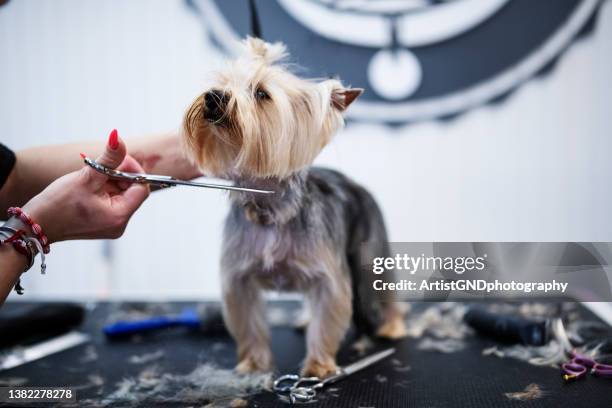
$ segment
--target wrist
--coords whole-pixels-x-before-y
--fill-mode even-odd
[[[34,234],[30,226],[22,221],[18,218],[11,215],[3,225],[4,226],[12,228],[16,230],[20,230],[24,231],[26,235],[30,235]]]
[[[10,216],[9,220],[0,226],[0,246],[3,249],[8,246],[12,246],[14,250],[13,257],[17,252],[27,260],[25,267],[23,267],[22,272],[26,272],[33,266],[35,258],[37,254],[41,254],[41,273],[44,274],[46,269],[45,254],[50,252],[48,239],[42,231],[41,227],[32,221],[30,217],[21,209],[17,207],[11,207],[8,211]],[[20,283],[20,279],[18,278],[14,288],[19,295],[23,294],[23,288]],[[14,264],[18,266],[19,262]]]
[[[22,271],[25,272],[31,268],[34,262],[34,259],[39,252],[38,247],[32,243],[32,240],[27,238],[29,236],[26,228],[20,220],[11,217],[9,220],[0,226],[0,247],[13,247],[14,251],[24,257],[28,261]]]
[[[35,197],[23,207],[23,211],[28,214],[32,221],[40,226],[47,238],[49,244],[56,242],[60,240],[53,221],[51,221],[53,212],[49,210],[41,203]],[[19,219],[17,220],[24,224],[29,228],[26,231],[28,235],[36,235],[35,231],[33,231],[31,227],[17,217],[12,217]]]
[[[3,262],[2,266],[3,266],[0,276],[0,306],[2,303],[2,298],[7,296],[9,291],[15,286],[23,272],[28,266],[29,260],[16,250],[13,245],[0,245],[0,256]],[[14,289],[19,292],[21,288],[16,288]]]
[[[11,222],[19,221],[26,225],[21,229],[25,232],[25,236],[29,238],[35,238],[41,247],[41,251],[39,252],[49,253],[50,249],[49,247],[50,243],[49,238],[43,230],[42,226],[37,222],[39,218],[33,219],[32,215],[36,215],[36,213],[32,213],[18,207],[11,207],[8,211],[8,215],[11,216]],[[30,228],[26,230],[27,226]]]

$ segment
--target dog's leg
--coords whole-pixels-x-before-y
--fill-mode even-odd
[[[272,367],[272,356],[269,346],[269,335],[265,317],[265,305],[258,285],[250,280],[237,278],[223,284],[223,308],[225,324],[237,343],[238,359],[237,371],[241,373],[248,373],[258,371],[270,371]]]
[[[406,337],[407,333],[407,330],[405,322],[405,316],[409,308],[408,304],[396,302],[391,302],[385,305],[384,305],[382,325],[377,329],[376,336],[384,338],[394,340]]]
[[[350,324],[352,311],[352,300],[350,283],[348,277],[348,271],[334,271],[331,279],[322,281],[308,292],[309,303],[312,310],[311,320],[307,328],[307,355],[302,373],[307,376],[315,376],[323,378],[335,373],[337,369],[335,358],[340,344]]]
[[[407,304],[396,302],[396,294],[391,291],[374,291],[372,287],[378,276],[372,273],[371,267],[363,262],[379,257],[384,258],[390,257],[390,248],[382,214],[372,195],[358,185],[349,185],[349,189],[356,198],[353,202],[355,206],[351,233],[347,250],[347,259],[352,276],[353,294],[354,321],[357,331],[367,335],[375,335],[383,338],[395,340],[407,336],[407,331],[404,320],[408,309]],[[385,276],[388,281],[393,281],[395,271],[386,271]]]

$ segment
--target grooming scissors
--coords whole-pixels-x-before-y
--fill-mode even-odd
[[[386,350],[376,353],[355,362],[347,366],[339,368],[336,374],[325,379],[321,379],[317,377],[302,377],[292,374],[282,375],[274,381],[273,389],[277,394],[288,395],[291,403],[302,402],[302,403],[312,401],[316,396],[318,391],[325,386],[339,381],[354,373],[370,366],[389,356],[395,352],[394,347]]]
[[[95,170],[115,180],[123,180],[136,183],[150,184],[159,188],[166,188],[181,185],[217,189],[234,191],[238,191],[265,194],[273,194],[275,191],[267,190],[263,190],[240,187],[229,185],[208,183],[196,182],[182,180],[169,176],[124,172],[106,167],[87,157],[83,157],[84,162]]]
[[[594,375],[606,378],[612,378],[612,365],[599,363],[590,357],[580,354],[575,351],[571,351],[570,353],[571,360],[563,364],[561,368],[562,370],[564,380],[568,381],[580,379],[585,377],[589,371]]]

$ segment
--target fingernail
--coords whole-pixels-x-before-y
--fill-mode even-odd
[[[84,153],[80,153],[81,158],[84,159],[86,158],[86,155]]]
[[[113,129],[110,134],[109,136],[108,143],[109,147],[113,150],[116,150],[118,146],[118,133],[116,129]]]

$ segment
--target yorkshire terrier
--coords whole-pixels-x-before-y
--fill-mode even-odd
[[[343,113],[364,90],[347,88],[335,79],[320,82],[298,78],[282,62],[287,55],[283,43],[270,44],[258,39],[248,38],[243,42],[244,52],[223,71],[219,73],[215,84],[196,99],[187,111],[184,120],[184,136],[189,153],[206,174],[233,180],[237,185],[273,190],[270,195],[240,192],[231,192],[231,208],[225,223],[221,265],[224,321],[237,343],[239,372],[267,371],[273,368],[262,293],[266,290],[296,291],[304,293],[311,315],[306,331],[307,353],[302,374],[323,378],[336,372],[336,354],[352,318],[359,332],[391,339],[401,338],[406,332],[402,310],[387,293],[375,292],[372,288],[373,273],[364,266],[363,260],[389,256],[387,236],[381,212],[372,196],[362,187],[336,171],[310,166],[321,150],[344,124]]]

